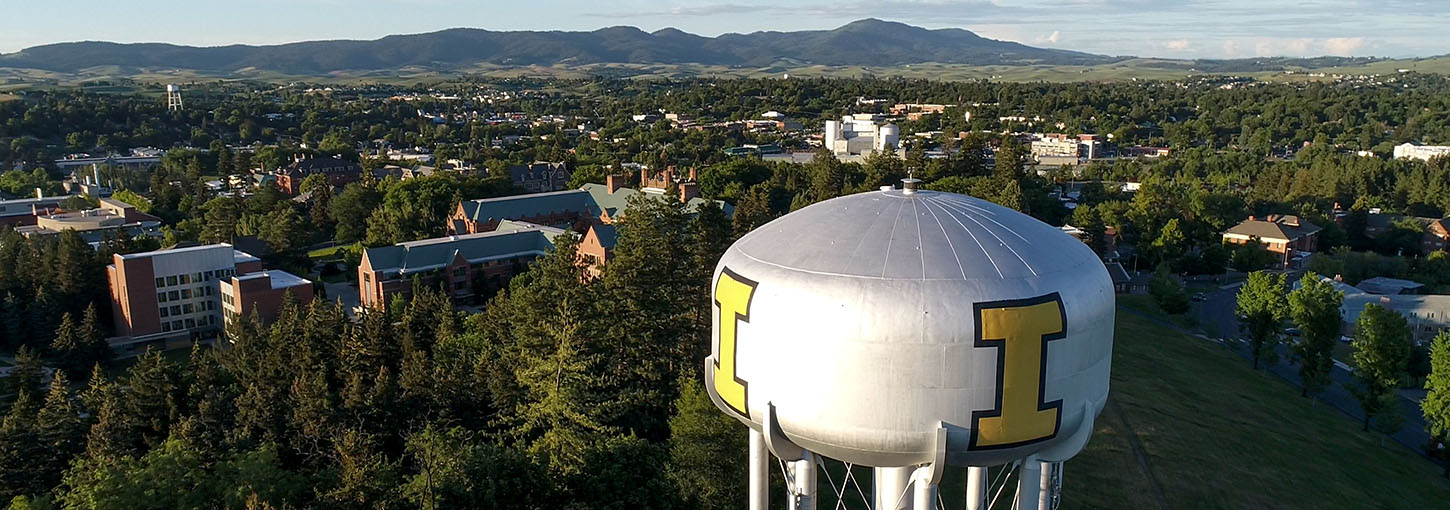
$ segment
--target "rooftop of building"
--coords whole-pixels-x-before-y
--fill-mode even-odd
[[[1384,295],[1395,295],[1404,294],[1408,291],[1417,291],[1424,288],[1424,284],[1409,280],[1383,277],[1374,277],[1362,281],[1355,287],[1369,294]]]
[[[402,275],[427,271],[445,267],[453,261],[456,256],[460,256],[471,264],[489,260],[510,258],[523,254],[541,255],[552,249],[554,237],[571,232],[567,230],[519,222],[503,222],[497,230],[483,233],[437,238],[396,244],[392,246],[367,249],[364,254],[367,265],[377,272],[397,272]]]
[[[1299,216],[1289,215],[1270,215],[1262,219],[1252,217],[1227,230],[1224,234],[1232,234],[1250,237],[1257,237],[1262,240],[1272,240],[1293,241],[1318,232],[1322,228],[1314,224],[1300,220]]]
[[[249,262],[260,262],[259,258],[240,250],[236,250],[232,245],[225,243],[204,245],[179,245],[152,251],[128,254],[117,254],[123,260],[130,260],[146,258],[162,255],[170,255],[186,253],[196,253],[210,250],[229,249],[233,251],[235,263],[239,264]]]
[[[270,282],[271,288],[275,290],[292,288],[304,285],[311,285],[311,281],[285,271],[279,270],[266,270],[239,276],[233,276],[238,281],[245,281],[263,278],[270,278]]]

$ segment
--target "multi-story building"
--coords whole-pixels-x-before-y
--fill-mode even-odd
[[[105,234],[118,230],[124,230],[132,236],[145,235],[160,236],[161,219],[138,211],[134,206],[114,199],[102,198],[97,209],[66,212],[55,212],[35,216],[35,224],[15,228],[17,232],[27,236],[38,236],[55,234],[65,230],[73,230],[81,234],[86,241],[93,243],[101,241]]]
[[[262,270],[260,260],[227,244],[214,244],[113,256],[113,263],[107,267],[116,333],[120,338],[111,344],[119,350],[140,350],[150,345],[174,347],[208,336],[221,329],[223,322],[219,282],[233,276]]]
[[[362,176],[362,168],[357,164],[339,157],[325,158],[296,158],[291,164],[276,171],[276,184],[285,194],[294,195],[299,193],[302,182],[307,177],[314,174],[325,175],[332,186],[341,186],[360,180]]]
[[[1417,159],[1427,161],[1434,158],[1443,156],[1450,155],[1450,146],[1439,146],[1421,145],[1413,143],[1406,143],[1395,146],[1393,150],[1393,157],[1396,159]]]
[[[1245,244],[1256,241],[1261,244],[1270,252],[1278,255],[1281,267],[1287,268],[1296,258],[1299,252],[1313,252],[1317,245],[1317,234],[1322,228],[1311,223],[1302,221],[1295,215],[1270,215],[1262,219],[1253,216],[1226,231],[1222,236],[1223,242],[1233,244]]]
[[[451,234],[470,234],[492,231],[504,220],[519,221],[584,232],[591,225],[612,223],[623,216],[631,196],[639,194],[658,200],[664,200],[671,185],[679,189],[679,198],[684,201],[687,212],[694,212],[707,201],[699,197],[693,169],[686,178],[677,178],[672,168],[653,174],[647,169],[640,169],[642,190],[626,188],[624,176],[608,175],[605,184],[587,183],[577,190],[563,191],[461,201],[450,216],[447,231]],[[717,199],[716,204],[728,214],[733,213],[733,206]]]
[[[1340,310],[1342,335],[1353,336],[1356,322],[1367,305],[1374,304],[1399,313],[1406,318],[1414,342],[1428,342],[1441,332],[1450,331],[1450,295],[1378,295],[1327,277],[1321,277],[1344,295]],[[1300,284],[1294,282],[1295,289]]]
[[[524,271],[533,260],[546,254],[553,248],[554,237],[573,233],[569,230],[521,222],[503,221],[492,231],[410,242],[365,250],[358,271],[358,277],[361,306],[385,309],[394,295],[411,298],[415,279],[420,285],[445,288],[453,298],[488,297],[503,288],[513,276]]]
[[[514,185],[531,193],[559,191],[565,189],[572,175],[568,168],[566,163],[536,162],[528,165],[511,165],[507,167],[507,173]]]
[[[311,302],[315,296],[312,282],[287,272],[278,270],[265,270],[241,275],[233,275],[228,278],[220,280],[219,289],[225,326],[230,326],[242,320],[250,319],[254,314],[263,323],[269,323],[276,319],[285,300],[286,295],[290,293],[299,304]]]
[[[888,147],[895,149],[900,149],[900,129],[894,124],[878,124],[880,117],[874,114],[844,115],[840,121],[832,120],[825,121],[824,146],[838,156],[864,156],[876,151],[884,150]]]
[[[37,189],[35,198],[0,200],[0,225],[13,226],[36,225],[36,218],[59,210],[59,204],[72,196],[58,196],[46,197]]]

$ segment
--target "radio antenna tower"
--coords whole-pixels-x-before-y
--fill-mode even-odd
[[[166,85],[168,111],[181,111],[183,108],[183,103],[181,95],[181,90],[179,85],[171,84]]]

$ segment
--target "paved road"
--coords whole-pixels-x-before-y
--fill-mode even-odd
[[[1236,299],[1237,287],[1206,292],[1206,300],[1195,304],[1193,312],[1207,334],[1214,338],[1238,338],[1238,321],[1234,311]],[[1316,398],[1336,408],[1358,421],[1362,421],[1364,416],[1363,409],[1347,389],[1358,384],[1346,366],[1337,362],[1331,373],[1332,383]],[[1425,422],[1417,401],[1404,395],[1415,395],[1414,391],[1406,391],[1399,400],[1401,415],[1404,419],[1404,426],[1396,433],[1392,435],[1393,439],[1426,458],[1423,447],[1429,440],[1429,435],[1425,431]],[[1279,360],[1271,364],[1260,363],[1263,367],[1296,386],[1301,386],[1297,365],[1289,361],[1286,350],[1281,345]],[[1230,348],[1248,360],[1252,360],[1252,352],[1245,342],[1241,347],[1231,343]]]

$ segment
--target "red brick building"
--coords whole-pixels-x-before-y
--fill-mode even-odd
[[[262,271],[260,260],[227,244],[214,244],[113,256],[113,262],[107,269],[117,338],[112,340],[112,347],[122,353],[143,351],[147,346],[168,347],[184,346],[198,339],[214,336],[224,325],[220,283],[235,276]]]
[[[279,189],[289,195],[296,195],[300,193],[300,187],[303,181],[310,175],[317,174],[325,175],[332,186],[341,186],[361,179],[363,170],[358,164],[337,157],[327,158],[309,158],[296,158],[291,164],[275,171],[276,183]]]
[[[529,263],[552,250],[554,237],[569,234],[569,230],[516,222],[503,222],[495,231],[402,243],[392,246],[366,249],[357,272],[361,306],[385,309],[393,297],[411,298],[415,279],[421,285],[444,288],[454,298],[488,297],[505,287],[513,276],[526,270]]]
[[[239,321],[251,318],[254,313],[263,324],[268,324],[275,320],[281,309],[286,294],[290,293],[297,302],[305,304],[313,300],[315,296],[312,282],[284,271],[276,270],[267,270],[241,275],[235,275],[220,281],[219,288],[225,325],[231,325]]]
[[[1231,244],[1244,244],[1255,241],[1261,244],[1270,252],[1279,255],[1281,267],[1289,267],[1298,252],[1313,252],[1317,247],[1317,234],[1322,227],[1301,220],[1296,216],[1275,214],[1261,219],[1253,216],[1226,231],[1223,235],[1223,242]]]

